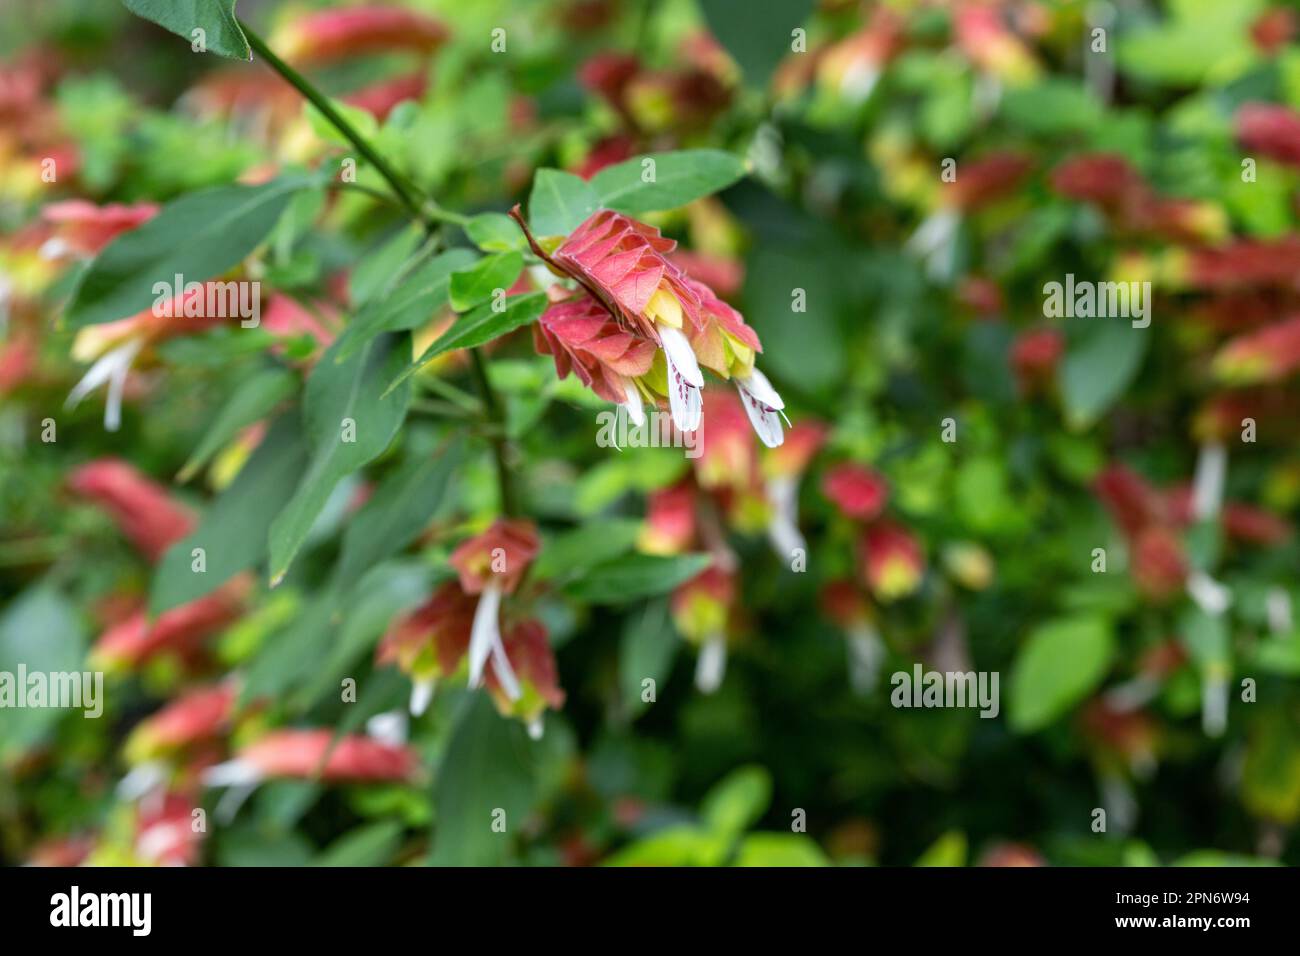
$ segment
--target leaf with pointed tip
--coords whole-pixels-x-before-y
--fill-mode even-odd
[[[384,452],[404,420],[411,395],[410,386],[383,388],[404,364],[409,350],[409,336],[386,334],[371,340],[350,358],[339,364],[328,351],[318,362],[306,386],[303,411],[307,437],[313,454],[295,493],[271,525],[269,535],[271,585],[278,585],[339,481]]]
[[[165,554],[155,571],[150,592],[149,613],[156,615],[211,593],[238,573],[254,566],[266,553],[265,530],[293,494],[307,461],[307,452],[296,412],[277,419],[229,487],[224,490],[204,515],[196,530],[172,546]],[[203,548],[204,571],[194,571],[193,549]]]
[[[466,235],[481,249],[491,252],[522,250],[526,245],[526,240],[517,223],[507,215],[497,212],[488,212],[473,217],[465,226]]]
[[[701,149],[651,154],[636,157],[602,170],[593,177],[590,184],[595,191],[600,205],[625,213],[634,214],[677,208],[726,188],[744,176],[746,171],[744,163],[734,155],[720,150]]]
[[[433,343],[418,360],[405,369],[394,381],[389,390],[397,388],[439,356],[453,350],[480,346],[527,324],[537,319],[545,309],[547,301],[545,294],[533,293],[509,298],[506,310],[494,312],[491,301],[460,317],[457,322]]]
[[[236,266],[268,236],[294,195],[314,182],[311,176],[289,175],[258,186],[233,185],[217,187],[188,194],[168,203],[154,218],[112,240],[81,274],[65,314],[65,323],[74,329],[129,317],[151,309],[159,297],[154,288],[158,282],[172,286],[178,274],[184,283],[206,281]]]
[[[282,401],[295,392],[298,382],[297,374],[279,366],[262,369],[237,386],[230,398],[218,413],[198,446],[179,472],[178,481],[186,482],[244,428],[265,417]]]
[[[203,42],[206,50],[228,58],[252,61],[252,51],[235,15],[236,0],[121,0],[127,9],[144,19],[148,20],[185,39],[192,44],[196,41],[195,29],[203,30]]]
[[[538,237],[567,235],[599,208],[600,202],[595,191],[587,181],[570,173],[545,168],[537,171],[530,195],[528,208],[530,229]]]
[[[450,303],[457,312],[465,312],[493,298],[499,290],[503,293],[513,285],[523,268],[523,259],[521,253],[512,251],[488,255],[470,267],[453,273],[450,282]]]

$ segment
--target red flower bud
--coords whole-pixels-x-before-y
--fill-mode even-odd
[[[287,60],[298,63],[320,64],[365,54],[399,51],[433,53],[448,39],[449,32],[441,22],[418,12],[399,7],[372,6],[327,10],[306,14],[280,31],[271,45]]]
[[[823,478],[822,487],[823,493],[845,516],[857,520],[872,521],[882,513],[888,498],[888,486],[883,476],[867,467],[851,463],[843,463],[828,470]]]
[[[165,488],[146,477],[126,462],[117,459],[105,458],[83,465],[71,474],[67,482],[73,493],[97,504],[113,518],[124,535],[151,561],[157,561],[172,544],[189,534],[194,529],[195,521],[190,511],[173,501]]]
[[[417,754],[408,747],[391,745],[372,738],[354,735],[337,738],[329,729],[285,729],[270,732],[239,752],[239,761],[249,763],[265,778],[320,779],[330,782],[362,782],[405,781],[412,777],[418,765]]]
[[[67,200],[47,205],[41,212],[42,218],[56,226],[55,238],[62,241],[76,254],[86,257],[93,256],[120,234],[135,228],[154,216],[159,208],[156,204],[144,203],[130,206],[117,204],[99,206],[84,200]]]
[[[880,523],[865,529],[860,545],[866,581],[872,592],[880,601],[887,602],[910,595],[920,584],[924,569],[924,561],[920,543],[910,531],[900,525],[892,523]]]
[[[1234,384],[1248,384],[1277,381],[1300,368],[1300,316],[1296,316],[1232,339],[1214,357],[1214,371],[1221,380]]]
[[[1048,386],[1054,378],[1056,367],[1064,351],[1065,345],[1064,335],[1057,328],[1042,328],[1025,331],[1018,335],[1012,346],[1010,359],[1020,387],[1025,393]]]
[[[1183,591],[1188,572],[1182,544],[1175,532],[1166,527],[1156,525],[1141,530],[1133,541],[1131,558],[1132,570],[1138,591],[1157,602],[1167,601]]]
[[[151,623],[145,610],[141,609],[109,628],[97,641],[92,652],[93,657],[105,667],[135,668],[162,653],[173,653],[188,661],[197,656],[206,638],[236,620],[241,614],[250,582],[245,576],[233,580],[213,593],[161,614]]]
[[[238,690],[233,682],[192,691],[176,699],[136,726],[126,744],[126,752],[131,762],[139,762],[201,742],[216,738],[226,730],[233,716]]]
[[[1262,155],[1291,166],[1300,166],[1300,114],[1285,106],[1263,103],[1247,103],[1240,108],[1236,117],[1236,127],[1237,139],[1245,151]]]
[[[540,543],[533,525],[529,521],[499,519],[484,532],[465,541],[451,554],[449,561],[459,574],[461,586],[466,593],[472,595],[480,594],[488,585],[495,584],[506,594],[514,591],[528,566],[538,553]]]
[[[645,524],[639,543],[641,549],[647,553],[665,555],[682,553],[689,548],[695,537],[695,490],[688,481],[671,487],[655,491],[649,496]]]

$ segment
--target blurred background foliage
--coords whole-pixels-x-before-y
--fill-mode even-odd
[[[447,688],[409,730],[422,769],[418,781],[338,786],[311,779],[267,782],[234,815],[218,813],[219,791],[199,791],[193,803],[220,817],[180,858],[210,864],[1011,864],[1295,863],[1300,793],[1300,634],[1291,618],[1297,551],[1289,523],[1300,501],[1295,331],[1263,340],[1297,305],[1296,189],[1300,152],[1300,49],[1293,7],[1259,0],[1084,3],[758,0],[401,0],[448,30],[437,52],[376,51],[304,67],[399,169],[450,209],[476,215],[527,201],[538,168],[584,174],[643,152],[712,147],[746,157],[750,176],[716,196],[645,218],[741,278],[728,296],[764,340],[763,366],[784,395],[791,421],[826,425],[798,495],[808,570],[797,574],[764,542],[763,521],[732,520],[728,540],[739,561],[736,640],[721,688],[700,694],[666,594],[614,601],[585,579],[585,553],[625,556],[643,533],[649,495],[682,481],[692,467],[675,449],[597,448],[594,399],[533,351],[526,331],[494,344],[491,363],[527,513],[572,562],[538,598],[568,700],[535,741],[476,692]],[[233,431],[184,482],[174,482],[230,400],[264,374],[270,348],[296,373],[312,342],[218,329],[168,340],[133,378],[120,431],[104,431],[98,397],[65,411],[64,398],[85,369],[71,357],[75,333],[55,323],[78,270],[42,255],[41,208],[54,200],[162,204],[193,190],[336,161],[348,147],[266,67],[205,56],[114,2],[0,3],[0,271],[5,309],[0,386],[0,669],[80,670],[99,633],[150,592],[153,573],[101,511],[67,492],[68,473],[99,456],[122,457],[201,513],[257,461]],[[145,809],[122,795],[131,729],[191,686],[238,673],[248,707],[223,747],[281,725],[361,732],[372,716],[405,708],[410,682],[372,660],[385,629],[447,576],[450,547],[497,512],[492,460],[485,442],[453,443],[446,466],[406,476],[418,490],[446,480],[449,489],[416,514],[418,541],[343,569],[354,502],[435,455],[459,429],[416,403],[391,447],[340,483],[279,588],[260,579],[241,616],[212,635],[199,670],[165,657],[108,677],[107,714],[95,722],[53,710],[0,710],[0,852],[7,861],[157,862],[139,843]],[[248,266],[265,286],[347,320],[420,241],[395,207],[359,190],[302,191]],[[872,575],[859,522],[825,479],[848,462],[888,484],[888,514],[921,548],[914,581],[894,596]],[[887,675],[920,662],[933,669],[999,672],[1002,713],[891,707]],[[1153,322],[1044,318],[1043,285],[1066,277],[1151,281]],[[1207,456],[1227,448],[1226,494],[1248,532],[1173,504]],[[348,4],[240,0],[237,13],[282,51],[314,10]],[[874,690],[855,693],[846,670],[846,633],[867,626],[888,654]],[[1143,551],[1123,521],[1134,496],[1170,526],[1172,557]],[[417,386],[423,402],[455,402],[467,373],[452,361]],[[1221,615],[1181,586],[1186,575],[1204,574],[1232,593]],[[852,580],[866,610],[851,621],[827,608],[825,589]],[[267,485],[251,483],[230,535],[261,535],[270,517],[248,510]],[[348,98],[397,78],[409,95],[394,103]],[[1225,349],[1267,367],[1234,379]],[[1246,126],[1243,109],[1276,104],[1263,128]],[[55,155],[69,173],[42,183],[40,159]],[[358,704],[336,700],[343,677],[357,679]],[[486,808],[506,810],[508,834],[489,828]],[[385,184],[363,162],[358,184],[382,191]],[[58,420],[57,443],[39,439],[45,417]]]

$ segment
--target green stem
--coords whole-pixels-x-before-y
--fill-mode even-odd
[[[304,77],[277,56],[242,19],[240,24],[252,49],[266,61],[268,65],[317,108],[382,176],[414,217],[425,223],[436,217],[426,207],[426,201],[417,188],[388,163],[335,108],[331,101]]]
[[[443,222],[463,227],[470,221],[470,217],[444,209],[421,191],[388,163],[334,107],[330,100],[299,73],[277,56],[255,32],[241,19],[240,24],[253,51],[315,107],[358,151],[383,177],[410,213],[431,233]],[[507,516],[516,514],[512,481],[506,460],[506,445],[501,407],[491,386],[482,357],[477,349],[470,349],[473,370],[490,421],[499,427],[497,435],[491,439],[496,464],[502,509]]]
[[[504,436],[504,420],[500,405],[488,379],[485,363],[478,349],[472,347],[469,351],[473,372],[480,391],[489,423],[498,426],[490,439],[495,461],[503,513],[509,517],[517,514],[512,478],[506,459],[507,442]]]

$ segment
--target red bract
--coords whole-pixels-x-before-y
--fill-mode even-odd
[[[1284,49],[1295,33],[1296,23],[1294,11],[1280,6],[1264,11],[1251,25],[1250,35],[1257,49],[1266,55],[1272,56]]]
[[[608,401],[618,404],[628,401],[627,381],[650,372],[656,352],[655,343],[626,330],[613,319],[607,309],[589,297],[576,297],[549,306],[534,327],[534,340],[538,353],[551,355],[555,360],[558,375],[562,378],[573,372],[591,390]]]
[[[1214,359],[1214,371],[1220,380],[1233,384],[1250,384],[1278,381],[1300,368],[1300,316],[1296,316],[1233,339],[1218,352]]]
[[[441,22],[418,12],[398,7],[371,6],[319,11],[299,17],[278,33],[271,45],[287,60],[302,63],[319,64],[371,53],[402,51],[430,53],[436,50],[448,39],[449,31]]]
[[[653,492],[648,499],[645,525],[639,541],[641,550],[653,554],[675,554],[687,551],[695,537],[695,489],[688,481]]]
[[[371,738],[354,735],[338,737],[329,729],[289,730],[272,731],[240,751],[237,760],[254,769],[261,778],[321,779],[328,782],[377,782],[410,780],[418,766],[418,757],[411,748],[386,743]]]
[[[825,443],[828,429],[824,424],[811,420],[803,420],[789,429],[781,446],[766,452],[762,462],[763,473],[771,478],[796,477],[803,474]]]
[[[945,202],[965,211],[972,211],[996,201],[1012,193],[1032,168],[1034,162],[1028,156],[1010,152],[1001,152],[988,155],[962,164],[959,169],[956,181],[949,185],[945,194]]]
[[[854,581],[842,578],[827,583],[822,589],[820,595],[820,604],[823,611],[829,619],[842,629],[851,629],[870,619],[871,615],[870,606],[866,597]]]
[[[450,556],[449,562],[458,572],[461,586],[467,594],[477,595],[491,585],[508,594],[514,591],[528,566],[538,553],[540,543],[533,525],[528,521],[499,519],[486,531],[463,542]]]
[[[1022,332],[1013,343],[1011,353],[1011,363],[1022,391],[1028,392],[1045,387],[1053,381],[1057,365],[1064,352],[1065,340],[1063,333],[1054,328],[1042,328]]]
[[[540,734],[540,717],[545,708],[560,710],[565,700],[564,691],[559,687],[557,667],[545,628],[539,621],[528,619],[517,622],[506,629],[503,638],[505,652],[519,685],[519,694],[512,694],[510,688],[503,685],[496,669],[489,670],[485,679],[485,685],[499,712],[504,716],[518,717],[528,723],[530,731],[535,736]]]
[[[1262,103],[1250,103],[1241,107],[1236,116],[1236,136],[1243,150],[1270,158],[1291,166],[1300,167],[1300,115],[1286,106]]]
[[[171,702],[142,722],[134,729],[126,745],[126,754],[134,763],[217,737],[226,731],[233,716],[239,689],[231,682],[217,686],[191,691]]]
[[[1216,290],[1244,289],[1261,286],[1275,286],[1294,289],[1300,286],[1300,236],[1288,235],[1275,240],[1240,239],[1218,248],[1195,249],[1189,253],[1183,279],[1190,288]]]
[[[372,84],[350,94],[344,99],[348,104],[365,110],[382,123],[396,106],[403,101],[420,99],[428,87],[428,74],[426,70],[421,69]]]
[[[1131,557],[1132,572],[1138,588],[1145,596],[1159,602],[1166,601],[1183,591],[1188,572],[1183,546],[1177,534],[1169,528],[1157,525],[1142,529],[1132,542]]]
[[[195,828],[193,819],[194,801],[189,797],[179,793],[171,792],[155,805],[146,804],[142,807],[136,820],[135,853],[140,860],[151,865],[166,866],[193,866],[199,862],[199,853],[205,830]]]
[[[697,431],[703,416],[701,365],[735,382],[748,417],[763,442],[773,448],[784,440],[779,415],[785,404],[753,362],[762,345],[737,311],[719,299],[708,287],[691,279],[666,257],[676,246],[656,229],[606,209],[589,216],[551,255],[534,239],[516,205],[511,213],[524,231],[535,254],[547,261],[555,272],[576,282],[583,290],[565,299],[558,294],[540,321],[539,348],[557,358],[557,371],[563,376],[573,369],[601,396],[623,404],[636,425],[644,423],[643,403],[668,404],[676,427],[683,432]],[[644,362],[644,346],[637,343],[650,343],[654,349],[650,369],[638,373]],[[614,328],[604,324],[597,305],[613,320]]]
[[[1094,480],[1092,488],[1110,512],[1113,519],[1129,537],[1135,535],[1150,524],[1159,521],[1163,514],[1163,505],[1159,493],[1140,476],[1125,466],[1116,464],[1107,467]]]
[[[843,463],[828,470],[822,479],[822,493],[847,517],[857,520],[870,521],[878,517],[883,511],[888,498],[888,486],[882,475],[867,467],[851,463]]]
[[[241,615],[248,588],[248,579],[235,579],[214,593],[163,613],[151,622],[146,611],[141,609],[109,628],[95,644],[91,655],[106,669],[134,669],[163,653],[174,654],[186,661],[197,656],[206,638],[237,619]]]
[[[157,561],[171,545],[191,532],[196,524],[191,511],[172,500],[167,489],[143,475],[128,463],[117,459],[101,459],[80,467],[69,476],[68,483],[73,493],[95,503],[109,513],[125,536],[151,561]]]
[[[860,546],[866,582],[874,595],[881,601],[888,602],[907,596],[916,590],[920,583],[924,570],[924,560],[920,543],[910,531],[898,524],[886,522],[867,527],[863,535]]]
[[[418,680],[435,680],[450,677],[458,670],[468,650],[472,625],[477,601],[466,593],[454,582],[446,582],[437,589],[428,601],[395,620],[377,647],[376,658],[379,664],[395,663]]]
[[[55,226],[55,238],[75,254],[86,257],[93,256],[121,233],[135,228],[155,215],[159,207],[151,202],[132,205],[111,204],[99,206],[84,200],[67,200],[46,206],[42,211],[42,218]]]

